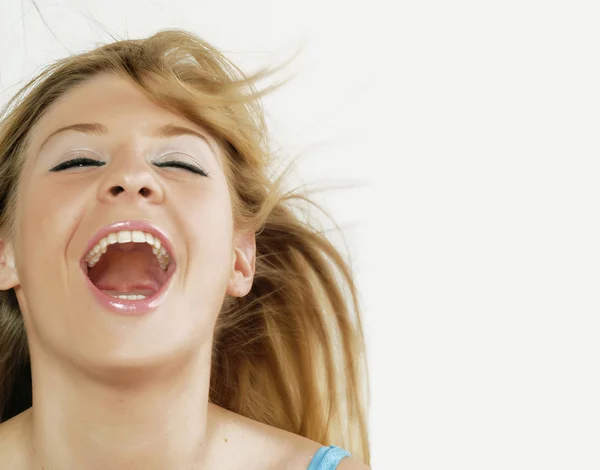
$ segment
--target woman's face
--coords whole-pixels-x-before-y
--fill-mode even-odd
[[[109,370],[125,366],[150,366],[186,355],[212,341],[213,326],[226,294],[242,296],[250,290],[254,269],[254,235],[234,233],[230,198],[217,143],[204,129],[152,103],[128,79],[101,74],[67,93],[43,116],[34,129],[20,179],[16,212],[16,237],[12,245],[16,267],[15,289],[26,325],[32,354],[57,356],[91,370]],[[77,124],[81,126],[53,134],[56,130]],[[176,126],[194,131],[207,139],[180,130]],[[158,240],[164,250],[156,250]],[[96,245],[100,253],[92,253]]]

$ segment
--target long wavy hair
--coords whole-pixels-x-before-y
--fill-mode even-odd
[[[365,344],[358,297],[351,266],[321,231],[301,219],[293,203],[305,201],[326,212],[300,190],[285,191],[282,182],[287,169],[274,179],[269,173],[274,162],[260,98],[283,85],[288,79],[258,91],[255,83],[282,68],[264,68],[248,76],[211,45],[188,31],[170,28],[143,39],[119,40],[54,62],[21,88],[3,109],[0,119],[0,231],[7,240],[14,234],[15,205],[20,171],[34,125],[51,105],[71,88],[103,72],[131,78],[146,96],[159,105],[205,127],[218,141],[224,153],[224,169],[228,182],[235,226],[254,229],[256,237],[256,270],[252,290],[242,298],[226,296],[215,327],[209,397],[212,403],[250,418],[328,445],[341,445],[366,464],[370,463],[367,418],[369,391]],[[0,292],[0,423],[32,406],[31,373],[26,331],[13,289]]]

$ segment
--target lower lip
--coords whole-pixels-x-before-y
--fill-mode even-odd
[[[158,308],[165,299],[175,268],[174,262],[168,268],[168,278],[158,291],[144,299],[136,300],[128,300],[114,297],[104,293],[93,284],[86,273],[87,269],[87,265],[82,262],[82,270],[88,287],[97,301],[105,308],[113,312],[124,315],[133,316],[137,316],[152,312]]]

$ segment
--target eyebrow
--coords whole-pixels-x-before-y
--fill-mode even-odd
[[[54,131],[46,137],[38,149],[38,155],[46,144],[53,136],[66,131],[72,130],[87,134],[98,135],[106,135],[108,132],[108,128],[104,125],[100,123],[78,123],[62,127]],[[216,154],[213,147],[208,140],[206,136],[196,131],[186,127],[172,124],[166,124],[155,129],[148,135],[152,137],[168,137],[184,135],[192,135],[204,140],[216,157]]]

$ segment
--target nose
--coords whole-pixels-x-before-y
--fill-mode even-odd
[[[136,203],[144,201],[151,204],[160,204],[164,199],[164,194],[163,189],[146,161],[132,161],[133,159],[128,160],[117,165],[118,162],[113,161],[114,167],[106,170],[104,179],[99,188],[98,199],[104,203],[129,202]]]

